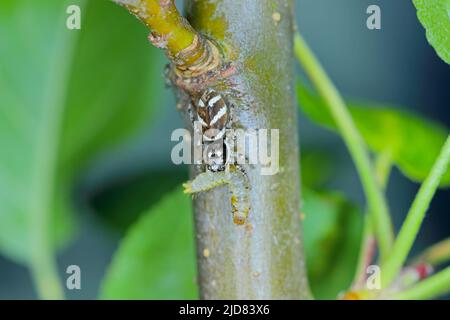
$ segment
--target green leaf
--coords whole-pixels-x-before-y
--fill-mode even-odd
[[[413,181],[422,182],[427,176],[446,139],[449,132],[447,128],[438,123],[424,119],[410,112],[391,107],[363,104],[353,104],[349,103],[348,107],[357,127],[371,150],[378,153],[389,153],[394,164],[398,166],[402,173]],[[323,100],[299,82],[297,89],[299,104],[304,113],[313,121],[330,129],[336,131],[336,126]],[[441,180],[441,186],[450,186],[450,169]]]
[[[417,10],[418,18],[426,31],[426,36],[429,42],[435,49],[437,53],[446,63],[450,64],[450,0],[412,0]]]
[[[51,246],[60,245],[68,241],[74,230],[73,207],[71,197],[75,175],[91,161],[94,156],[122,141],[150,118],[162,91],[162,67],[161,54],[147,43],[145,28],[123,9],[108,1],[59,1],[5,0],[0,2],[0,97],[0,189],[0,251],[19,262],[27,262],[36,234],[44,234]],[[70,30],[66,28],[67,8],[69,4],[81,6],[81,30]]]
[[[336,299],[339,293],[347,289],[351,283],[356,269],[362,230],[362,215],[356,206],[347,201],[339,193],[318,193],[303,187],[303,210],[304,218],[303,222],[304,240],[308,274],[311,288],[315,298],[320,299]]]
[[[195,279],[195,259],[193,221],[190,198],[182,193],[181,186],[162,199],[157,205],[147,212],[132,226],[123,240],[113,259],[111,266],[104,281],[101,295],[102,299],[196,299],[198,294]]]
[[[147,40],[148,30],[123,8],[110,1],[101,1],[89,0],[87,6],[79,41],[75,54],[69,86],[61,148],[61,156],[63,164],[76,168],[80,167],[96,153],[116,144],[154,117],[154,113],[161,108],[164,85],[163,72],[165,60],[161,51],[153,47]]]
[[[127,179],[120,178],[116,180],[108,181],[105,186],[91,198],[89,202],[97,215],[101,218],[104,223],[122,234],[151,206],[159,201],[161,197],[189,179],[186,168],[168,167],[170,168],[155,168],[149,171],[138,172],[135,176],[127,176]]]
[[[302,148],[301,153],[300,168],[301,166],[301,181],[302,185],[315,190],[320,189],[329,179],[332,175],[333,169],[332,159],[328,153],[322,150],[316,149],[308,149]]]

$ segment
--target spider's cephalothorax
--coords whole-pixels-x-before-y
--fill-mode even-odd
[[[228,185],[231,195],[231,203],[233,214],[233,221],[237,224],[244,224],[248,215],[250,209],[249,200],[249,194],[250,184],[247,175],[242,167],[229,160],[234,159],[232,150],[228,147],[235,144],[230,142],[234,139],[234,135],[228,134],[227,129],[231,129],[231,110],[225,98],[219,93],[213,89],[207,89],[200,96],[197,101],[193,101],[194,111],[190,108],[189,112],[192,121],[200,121],[203,140],[202,146],[204,158],[206,161],[206,172],[203,172],[196,176],[195,179],[184,184],[185,193],[193,194],[200,192],[204,192],[224,184]]]
[[[226,144],[222,138],[213,142],[208,142],[203,144],[204,159],[206,159],[206,164],[208,170],[213,172],[224,171],[229,161],[229,155],[230,153],[228,149],[227,142]]]

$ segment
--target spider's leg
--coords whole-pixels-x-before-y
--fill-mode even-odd
[[[183,184],[184,189],[184,193],[189,194],[193,194],[195,193],[207,191],[224,184],[228,184],[227,175],[225,172],[215,172],[207,171],[202,173],[201,173],[194,178],[194,180],[189,181]]]
[[[191,123],[192,123],[193,125],[196,120],[194,110],[194,108],[191,102],[190,102],[188,106],[187,111],[188,112]]]
[[[235,156],[234,146],[235,142],[234,140],[234,136],[232,132],[228,132],[225,134],[224,143],[224,148],[226,152],[225,166],[227,166],[231,164],[234,164],[236,159]]]

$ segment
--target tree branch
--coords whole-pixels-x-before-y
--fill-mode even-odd
[[[229,189],[222,187],[197,195],[194,199],[198,268],[201,297],[205,299],[301,299],[310,297],[306,276],[306,268],[303,255],[300,216],[300,192],[298,131],[293,80],[293,0],[186,0],[187,18],[195,29],[203,34],[207,34],[225,48],[225,58],[237,72],[227,77],[219,77],[217,81],[207,84],[224,94],[233,106],[233,129],[279,129],[279,172],[272,176],[261,175],[261,165],[244,165],[250,182],[249,200],[251,209],[245,226],[238,226],[233,223]]]
[[[152,30],[151,41],[159,47],[165,48],[173,67],[168,75],[173,84],[177,98],[177,106],[187,121],[188,127],[192,129],[187,110],[207,89],[213,89],[226,99],[232,111],[231,129],[279,129],[279,172],[273,176],[261,174],[262,164],[241,165],[249,180],[248,201],[251,209],[245,225],[239,226],[233,223],[232,199],[228,186],[222,186],[196,195],[194,200],[200,296],[206,299],[298,299],[310,297],[302,248],[300,209],[299,147],[293,79],[293,0],[186,0],[187,16],[190,24],[180,16],[172,1],[162,0],[114,0],[134,14]],[[191,171],[193,178],[204,171],[201,166],[192,166]]]

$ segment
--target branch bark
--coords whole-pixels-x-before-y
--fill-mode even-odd
[[[225,185],[197,195],[194,199],[198,269],[201,299],[302,299],[310,297],[306,275],[306,269],[302,246],[300,214],[300,191],[298,130],[293,81],[293,20],[294,0],[184,0],[189,24],[182,23],[186,30],[198,36],[201,43],[207,43],[218,51],[208,49],[211,63],[192,72],[192,61],[179,68],[176,50],[187,45],[188,41],[174,51],[167,41],[166,49],[173,66],[168,74],[174,85],[178,101],[177,106],[187,120],[186,107],[207,88],[215,89],[234,106],[232,128],[237,129],[279,129],[279,172],[271,176],[261,175],[261,165],[243,165],[250,181],[250,213],[245,225],[239,226],[233,223],[229,189]],[[155,34],[160,27],[161,19],[153,18],[149,21],[134,8],[132,12],[145,21]],[[150,3],[168,3],[173,1],[115,0],[123,3],[138,2],[147,4],[144,10],[150,9]],[[199,174],[199,168],[192,166],[191,171],[193,176]],[[210,56],[217,55],[218,59],[214,59]]]
[[[203,299],[297,299],[309,297],[302,246],[300,223],[299,155],[296,114],[293,87],[293,54],[292,50],[293,28],[293,0],[205,0],[199,1],[187,0],[186,5],[188,19],[196,30],[212,38],[222,45],[225,59],[229,59],[238,72],[209,86],[224,87],[229,96],[234,99],[236,121],[235,127],[247,129],[280,129],[280,172],[272,176],[261,176],[259,166],[245,167],[251,184],[250,198],[251,208],[247,224],[243,228],[232,223],[229,193],[225,186],[197,196],[194,201],[198,258],[199,282]]]

